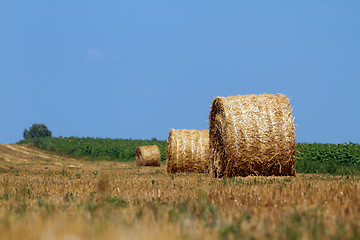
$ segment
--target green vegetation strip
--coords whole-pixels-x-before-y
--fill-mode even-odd
[[[161,155],[161,161],[165,163],[166,157],[166,141],[154,140],[143,140],[121,139],[99,138],[94,138],[88,137],[84,138],[76,137],[49,137],[47,138],[38,138],[23,140],[17,143],[20,144],[25,144],[32,143],[37,148],[73,157],[84,157],[90,160],[101,160],[124,161],[130,161],[135,160],[136,149],[138,146],[153,145],[158,145]]]
[[[360,145],[355,143],[335,144],[306,143],[298,143],[296,147],[297,151],[296,171],[302,173],[320,173],[340,175],[360,175]]]
[[[166,148],[167,142],[154,139],[150,140],[117,139],[101,138],[58,137],[50,137],[46,138],[38,138],[19,141],[19,144],[33,143],[35,147],[46,150],[73,157],[84,157],[90,160],[135,161],[135,151],[138,146],[151,145],[157,145],[160,150],[162,163],[166,161]],[[360,145],[355,143],[333,144],[307,143],[298,143],[296,146],[297,152],[296,171],[300,173],[320,173],[340,175],[360,175]]]

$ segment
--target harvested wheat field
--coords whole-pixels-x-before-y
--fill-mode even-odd
[[[208,174],[192,173],[168,174],[164,163],[159,168],[145,167],[138,168],[135,162],[100,162],[66,158],[24,146],[10,145],[0,145],[0,239],[148,239],[309,239],[360,239],[360,178],[356,176],[340,176],[299,174],[295,177],[259,177],[211,178]]]

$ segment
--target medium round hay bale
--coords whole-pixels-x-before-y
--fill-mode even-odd
[[[226,177],[256,175],[262,175],[266,176],[273,175],[284,175],[295,176],[295,131],[293,121],[292,112],[289,101],[284,95],[263,94],[263,95],[242,95],[227,97],[218,97],[213,100],[210,113],[210,130],[209,134],[210,142],[210,170],[214,177]]]
[[[186,130],[184,129],[180,130],[170,129],[169,136],[167,144],[167,156],[166,165],[168,173],[183,172],[195,172],[204,173],[209,171],[209,130]]]
[[[137,147],[136,152],[136,165],[139,166],[160,166],[160,152],[158,146],[154,145],[150,145],[152,146],[143,146]]]

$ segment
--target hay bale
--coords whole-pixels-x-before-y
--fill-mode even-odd
[[[136,152],[136,165],[139,166],[160,166],[160,152],[158,146],[154,145],[150,145],[152,146],[143,146],[137,147]]]
[[[204,173],[209,171],[209,130],[186,130],[184,129],[180,130],[170,129],[169,136],[167,146],[167,156],[166,165],[168,173],[183,172],[195,172]]]
[[[214,177],[226,177],[256,175],[262,175],[266,176],[273,175],[284,175],[295,176],[295,133],[293,121],[292,112],[289,101],[284,95],[263,94],[263,95],[242,95],[227,97],[218,97],[213,100],[210,113],[210,130],[209,134],[210,142],[210,171]]]

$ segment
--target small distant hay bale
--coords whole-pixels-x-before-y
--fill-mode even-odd
[[[180,130],[170,129],[169,136],[167,144],[167,152],[166,167],[168,173],[185,172],[192,172],[205,173],[209,172],[209,130],[196,130],[178,129]]]
[[[141,146],[137,147],[136,152],[136,165],[139,166],[160,166],[160,152],[158,146],[154,145],[150,145],[152,146]]]
[[[218,97],[213,100],[210,113],[210,130],[209,134],[210,142],[210,171],[214,177],[226,177],[256,175],[268,176],[272,175],[281,176],[295,176],[295,132],[291,107],[288,99],[283,95],[262,94],[264,95],[242,95],[227,97]]]

